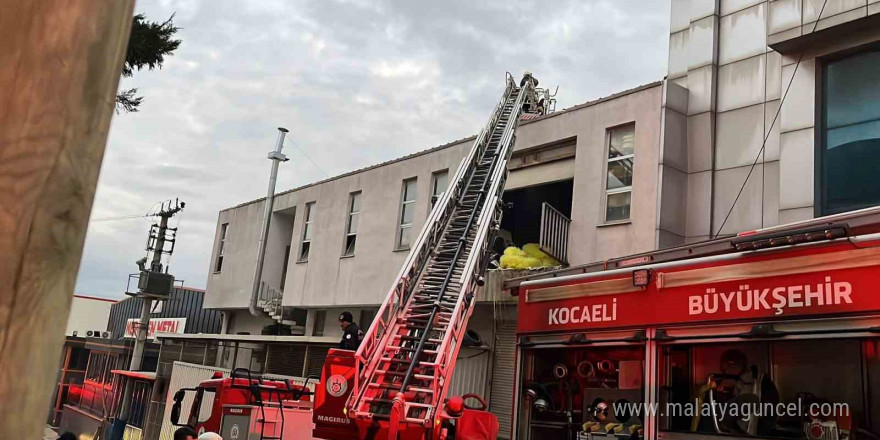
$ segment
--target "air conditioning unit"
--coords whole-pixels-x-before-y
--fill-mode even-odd
[[[110,333],[105,331],[106,332],[102,332],[101,335],[102,338],[109,339],[110,337]]]
[[[86,337],[92,337],[94,336],[94,332],[92,330],[88,330],[90,331],[87,331],[86,335],[88,336]]]

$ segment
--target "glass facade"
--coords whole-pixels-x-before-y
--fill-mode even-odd
[[[831,214],[863,208],[880,204],[880,182],[876,175],[876,164],[880,162],[880,79],[880,48],[826,63],[823,70],[822,139],[820,174],[821,214]]]

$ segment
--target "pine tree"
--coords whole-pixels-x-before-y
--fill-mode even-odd
[[[122,77],[131,77],[136,70],[162,68],[165,55],[171,55],[178,47],[181,41],[173,38],[174,35],[180,28],[174,26],[173,21],[174,15],[164,22],[151,22],[146,20],[143,14],[134,15],[126,57],[122,73]],[[136,112],[144,97],[137,95],[137,87],[125,90],[121,90],[116,96],[117,114],[121,110],[128,112]]]

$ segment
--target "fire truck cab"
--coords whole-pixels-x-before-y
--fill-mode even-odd
[[[880,210],[875,208],[742,234],[738,236],[607,261],[511,282],[507,285],[518,298],[518,338],[514,422],[517,440],[566,439],[612,440],[648,439],[691,440],[723,437],[821,440],[880,439],[880,230]]]
[[[212,379],[204,381],[194,388],[183,388],[175,392],[171,414],[171,422],[177,426],[189,426],[198,433],[215,432],[227,439],[244,440],[301,440],[312,439],[311,426],[312,393],[308,388],[308,381],[303,385],[294,385],[289,380],[266,379],[245,369],[235,369],[229,377],[223,377],[222,373],[216,373]],[[186,401],[191,401],[186,421],[181,421],[181,412]]]

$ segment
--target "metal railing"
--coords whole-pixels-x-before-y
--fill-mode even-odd
[[[261,281],[258,297],[257,306],[272,317],[276,321],[280,322],[283,315],[283,309],[282,305],[283,293],[282,291],[270,285],[263,281]]]
[[[542,203],[539,245],[540,249],[563,264],[568,264],[568,243],[571,220],[547,203]]]

